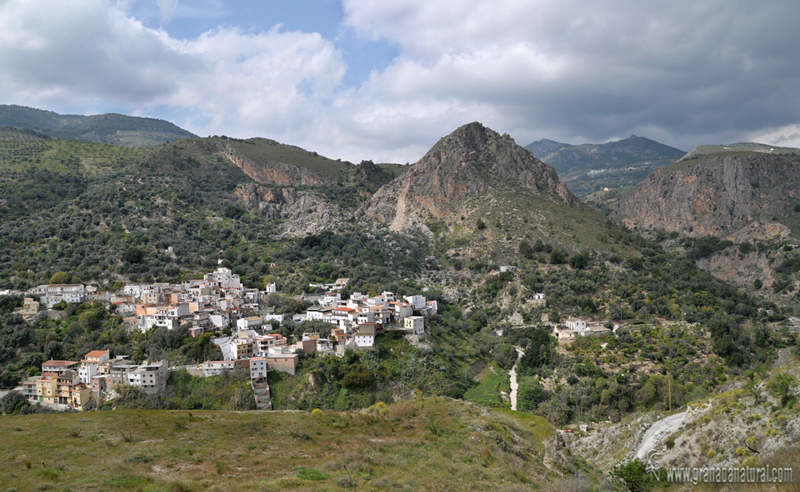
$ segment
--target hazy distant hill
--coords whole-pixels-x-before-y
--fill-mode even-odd
[[[694,148],[683,156],[682,161],[696,158],[705,155],[727,152],[754,152],[777,155],[788,155],[800,153],[800,149],[788,147],[778,147],[764,144],[749,142],[744,142],[725,145],[702,145]]]
[[[151,118],[135,117],[116,114],[105,114],[88,116],[72,115],[61,115],[54,112],[14,105],[0,105],[0,127],[12,127],[33,130],[52,137],[118,145],[130,147],[150,147],[176,140],[196,136],[167,121]]]
[[[681,158],[686,152],[649,139],[634,135],[622,140],[601,144],[593,144],[571,145],[544,139],[525,146],[538,158],[552,166],[558,172],[560,179],[567,183],[570,190],[578,196],[584,198],[593,193],[604,189],[615,190],[626,189],[633,186],[655,169],[672,163]]]

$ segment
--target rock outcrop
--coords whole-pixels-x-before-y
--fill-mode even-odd
[[[799,231],[795,229],[800,219],[800,159],[796,156],[783,156],[760,153],[722,153],[681,162],[654,172],[633,191],[618,201],[612,215],[630,228],[656,229],[696,236],[714,236],[736,240],[768,240],[785,238],[791,233],[797,235]]]
[[[248,209],[256,211],[260,216],[278,221],[278,228],[285,234],[291,236],[299,236],[318,233],[332,228],[351,218],[351,214],[344,213],[339,207],[327,200],[317,192],[300,190],[293,188],[273,188],[252,184],[239,185],[234,194],[241,200]]]
[[[270,184],[275,184],[283,186],[316,186],[325,184],[322,178],[309,170],[304,168],[283,162],[256,162],[241,155],[229,146],[226,145],[221,148],[221,154],[232,162],[251,178],[261,183]]]
[[[561,204],[576,207],[581,206],[580,201],[560,182],[557,174],[553,168],[533,157],[531,152],[516,144],[509,135],[501,135],[476,122],[462,126],[441,140],[419,161],[405,173],[379,189],[362,212],[368,217],[389,225],[392,230],[398,231],[420,226],[429,215],[448,222],[465,210],[458,208],[462,200],[496,190],[511,189],[522,189],[529,193],[547,197]]]

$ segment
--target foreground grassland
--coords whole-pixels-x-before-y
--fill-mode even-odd
[[[490,490],[494,491],[551,490],[577,466],[561,454],[552,470],[542,463],[554,461],[552,451],[545,451],[544,440],[553,436],[553,429],[542,417],[505,411],[491,411],[469,403],[440,398],[401,402],[387,406],[380,403],[363,412],[300,412],[122,411],[0,417],[0,434],[3,444],[0,454],[0,490],[83,490],[177,491],[368,490]]]

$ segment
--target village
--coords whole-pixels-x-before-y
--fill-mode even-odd
[[[197,364],[172,367],[164,360],[134,364],[127,355],[111,356],[108,350],[92,350],[80,361],[49,360],[42,365],[42,375],[29,377],[19,389],[30,401],[62,408],[82,410],[103,400],[114,399],[116,388],[126,385],[140,387],[146,394],[157,394],[164,391],[170,372],[180,368],[197,377],[209,377],[240,370],[249,372],[258,408],[269,408],[269,388],[266,381],[268,371],[281,371],[294,375],[302,357],[311,354],[342,356],[348,350],[370,350],[375,347],[377,336],[389,330],[398,330],[409,336],[425,336],[428,320],[438,312],[438,303],[419,294],[400,297],[387,291],[371,296],[356,292],[341,296],[350,279],[341,278],[330,284],[309,284],[310,289],[325,290],[322,294],[302,296],[308,307],[302,312],[294,314],[278,314],[264,302],[266,296],[277,293],[276,283],[268,283],[264,291],[244,287],[239,276],[223,266],[201,278],[179,283],[126,284],[119,292],[99,291],[94,287],[77,284],[53,284],[40,286],[28,292],[20,314],[31,320],[47,313],[41,308],[52,309],[88,301],[100,301],[113,306],[130,329],[146,332],[156,327],[172,330],[185,325],[193,338],[207,332],[217,335],[212,340],[222,354],[221,360],[207,360]],[[542,320],[560,344],[570,343],[578,336],[606,334],[613,331],[599,324],[577,318],[568,318],[563,325]],[[313,320],[316,330],[303,331],[302,336],[285,336],[275,330],[287,321],[300,325]],[[533,302],[540,306],[545,306],[546,294],[537,293]],[[320,333],[320,323],[331,324],[330,329]]]
[[[208,360],[196,365],[182,366],[193,376],[206,377],[218,375],[226,371],[249,370],[259,408],[268,407],[267,372],[273,370],[294,374],[301,357],[307,354],[335,355],[342,356],[346,350],[372,350],[376,343],[376,336],[391,328],[417,337],[426,333],[426,320],[437,313],[438,303],[416,294],[397,299],[391,291],[371,297],[354,291],[344,300],[341,294],[349,279],[338,279],[335,283],[309,286],[328,290],[324,294],[307,297],[314,303],[304,312],[292,315],[277,314],[262,302],[264,296],[278,292],[273,282],[263,290],[244,288],[239,276],[222,267],[200,279],[179,283],[128,284],[119,292],[102,291],[79,284],[58,284],[42,285],[28,292],[21,311],[22,316],[32,320],[47,313],[42,308],[51,309],[89,301],[108,302],[122,316],[130,329],[145,332],[155,327],[163,327],[169,330],[188,325],[192,338],[207,332],[220,334],[212,340],[222,351],[222,360]],[[81,361],[50,360],[42,364],[42,375],[28,378],[19,389],[30,401],[63,408],[82,410],[103,397],[114,397],[114,389],[122,385],[138,386],[149,395],[164,392],[171,368],[166,360],[133,364],[127,355],[111,358],[108,349],[89,352]],[[330,336],[324,336],[318,331],[304,332],[295,342],[272,330],[289,319],[297,324],[313,321],[331,324]]]

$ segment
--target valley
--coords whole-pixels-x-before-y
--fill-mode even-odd
[[[70,131],[54,132],[45,120],[0,131],[0,386],[13,392],[3,397],[2,434],[9,436],[0,485],[21,490],[62,485],[87,490],[299,490],[338,489],[517,490],[624,490],[648,450],[660,452],[663,466],[775,466],[796,463],[800,294],[796,203],[798,158],[786,149],[773,155],[752,147],[685,153],[639,136],[589,148],[539,140],[535,149],[574,167],[557,171],[511,139],[475,121],[457,128],[412,165],[350,163],[264,138],[166,137],[163,123],[104,118],[106,141],[84,120],[62,123]],[[35,391],[67,376],[46,376],[57,361],[89,371],[96,351],[108,353],[108,387],[101,391],[75,374],[71,384],[83,413],[54,414]],[[600,204],[581,201],[603,182],[574,182],[631,169],[636,172]],[[160,392],[145,392],[141,377],[164,360]],[[665,418],[683,421],[647,435],[645,425]]]

